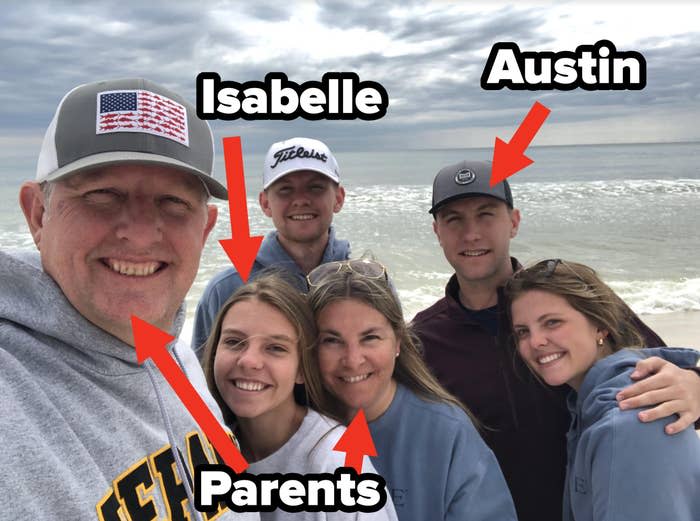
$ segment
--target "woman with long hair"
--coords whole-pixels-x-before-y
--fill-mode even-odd
[[[664,420],[641,424],[636,411],[619,409],[616,394],[631,382],[630,376],[640,358],[656,355],[682,366],[694,366],[700,353],[691,349],[665,348],[630,349],[643,346],[628,307],[588,266],[554,259],[540,262],[515,274],[506,286],[515,340],[519,354],[534,372],[548,385],[557,386],[565,384],[571,388],[568,403],[572,421],[567,437],[568,460],[564,502],[564,521],[595,521],[629,519],[652,521],[667,519],[678,521],[697,521],[700,516],[700,440],[693,430],[685,430],[669,438],[664,431]]]
[[[238,438],[244,458],[250,463],[248,471],[253,474],[287,473],[308,474],[331,473],[344,465],[344,454],[332,450],[345,429],[338,422],[307,407],[304,386],[307,379],[304,368],[316,335],[314,320],[304,296],[278,275],[267,275],[239,288],[220,310],[205,348],[204,367],[208,384],[223,413],[225,421]],[[390,499],[379,512],[318,512],[292,513],[280,509],[261,513],[261,520],[303,519],[316,520],[396,520],[396,515]],[[375,472],[366,457],[363,472]]]
[[[327,391],[313,396],[318,407],[350,421],[360,409],[364,411],[377,452],[372,461],[391,491],[400,521],[449,520],[516,520],[516,514],[507,486],[493,453],[487,448],[460,402],[443,389],[427,368],[422,359],[419,343],[404,320],[400,304],[392,289],[383,265],[371,259],[363,259],[323,264],[308,274],[309,300],[320,332],[312,356],[307,358],[307,385]]]

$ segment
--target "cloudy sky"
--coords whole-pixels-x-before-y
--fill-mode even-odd
[[[194,102],[196,74],[202,71],[218,72],[223,79],[237,81],[262,80],[268,71],[283,71],[295,82],[319,80],[326,71],[355,71],[362,79],[380,82],[387,90],[391,101],[387,115],[380,121],[294,122],[213,122],[216,136],[243,135],[245,151],[262,153],[273,140],[300,134],[324,138],[337,150],[424,148],[458,148],[492,146],[495,135],[508,139],[535,99],[553,110],[534,145],[585,143],[682,141],[700,140],[700,5],[662,3],[515,3],[352,1],[202,1],[38,2],[29,0],[2,6],[0,40],[2,75],[0,79],[0,160],[6,165],[34,163],[43,133],[61,96],[76,84],[112,77],[144,76],[169,86]],[[498,41],[515,41],[522,50],[574,50],[577,45],[591,44],[606,37],[619,49],[641,51],[648,63],[648,86],[640,92],[545,92],[482,91],[479,82],[491,46]]]

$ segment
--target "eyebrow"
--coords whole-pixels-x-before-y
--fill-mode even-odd
[[[77,189],[86,184],[92,182],[96,182],[105,176],[104,172],[100,170],[81,172],[77,174],[69,176],[67,179],[63,180],[63,183],[68,187],[72,189]]]
[[[442,209],[438,210],[436,217],[439,218],[443,218],[443,219],[454,215],[459,216],[463,214],[453,209],[445,208],[446,209]]]
[[[284,334],[258,335],[250,335],[247,333],[237,329],[233,328],[225,328],[221,330],[221,335],[228,334],[249,338],[253,336],[257,337],[261,336],[268,339],[279,341],[296,342],[296,339]]]
[[[165,187],[158,189],[159,195],[172,195],[187,198],[191,197],[199,199],[206,204],[211,196],[205,184],[194,175],[183,178],[182,192],[178,189],[173,189],[170,183]],[[89,187],[99,185],[103,178],[107,176],[104,171],[100,170],[89,172],[82,172],[73,176],[68,177],[68,179],[59,181],[63,183],[69,189],[75,191],[81,191],[85,186]],[[108,182],[105,186],[112,186]]]
[[[498,208],[499,204],[499,202],[494,200],[488,200],[479,205],[474,208],[474,212],[479,212],[488,209],[494,209]]]
[[[359,336],[363,336],[371,333],[380,332],[383,330],[383,327],[371,327],[361,332],[360,332]],[[335,330],[331,329],[320,329],[319,331],[320,333],[329,334],[340,337],[343,337],[340,333]]]
[[[548,312],[538,317],[535,321],[535,322],[540,323],[550,318],[558,318],[558,316],[557,312]],[[512,327],[529,327],[523,324],[518,324],[514,322]]]
[[[537,321],[540,322],[545,320],[554,316],[555,317],[557,316],[557,312],[550,312],[546,313],[537,318]]]

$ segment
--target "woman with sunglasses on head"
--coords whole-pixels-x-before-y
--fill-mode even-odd
[[[515,340],[520,355],[536,374],[550,386],[567,384],[571,389],[568,401],[572,421],[567,438],[568,460],[564,502],[564,521],[598,521],[628,519],[638,521],[657,521],[663,519],[678,521],[696,521],[700,519],[700,438],[690,429],[670,437],[665,434],[663,420],[647,423],[638,422],[636,411],[619,409],[616,394],[631,382],[630,376],[639,360],[645,357],[656,355],[682,366],[695,366],[700,354],[695,350],[670,348],[623,349],[642,346],[642,340],[632,320],[631,311],[613,291],[589,267],[556,259],[542,262],[516,273],[506,286]]]
[[[237,436],[243,455],[250,465],[247,471],[252,474],[285,473],[311,474],[332,473],[344,464],[344,455],[332,449],[345,430],[338,422],[302,405],[310,400],[303,396],[306,390],[310,397],[322,392],[308,383],[306,372],[309,350],[316,337],[314,320],[304,296],[277,274],[262,276],[238,289],[220,310],[205,348],[204,361],[205,374],[211,391],[222,410],[225,422]],[[384,507],[375,513],[319,512],[290,513],[280,509],[270,512],[261,512],[261,520],[303,519],[308,520],[365,520],[388,521],[397,520],[392,504],[390,498]],[[366,457],[362,472],[376,472]]]
[[[324,386],[328,392],[317,405],[322,410],[332,411],[349,422],[361,408],[364,412],[377,452],[372,461],[390,489],[399,519],[403,521],[449,520],[494,521],[516,520],[516,514],[507,486],[493,454],[486,446],[460,403],[439,385],[423,362],[418,342],[404,320],[400,304],[389,283],[384,266],[372,260],[362,259],[352,261],[328,263],[313,270],[307,278],[310,287],[309,300],[317,322],[319,335],[308,378]]]

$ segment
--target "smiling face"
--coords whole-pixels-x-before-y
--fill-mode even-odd
[[[117,165],[103,168],[94,172],[79,174],[55,183],[47,200],[37,183],[26,183],[21,189],[20,200],[36,244],[40,251],[44,269],[56,281],[71,304],[91,322],[128,343],[133,343],[130,318],[134,314],[162,329],[170,329],[175,315],[195,277],[204,243],[216,220],[216,207],[207,205],[203,185],[196,177],[171,168],[149,165]]]
[[[319,365],[324,386],[348,408],[348,419],[353,417],[356,410],[363,408],[368,421],[375,419],[383,413],[390,405],[396,389],[396,381],[392,378],[396,357],[401,347],[389,322],[379,311],[359,300],[350,298],[331,302],[318,313],[319,341],[318,349]]]
[[[433,227],[446,258],[455,270],[461,285],[478,284],[487,284],[495,288],[502,284],[512,272],[509,254],[509,244],[511,239],[516,236],[520,220],[520,215],[518,209],[509,209],[506,203],[492,197],[484,196],[477,196],[459,199],[448,204],[438,210]]]
[[[608,332],[600,330],[581,313],[569,305],[566,299],[558,295],[540,290],[530,290],[517,297],[511,304],[513,326],[519,353],[526,362],[547,384],[555,386],[566,383],[575,389],[579,388],[587,372],[597,360],[608,353],[608,349],[601,349],[597,342],[606,336]]]
[[[295,383],[304,383],[300,373],[298,339],[295,327],[277,308],[254,298],[237,302],[230,307],[224,318],[213,366],[214,380],[221,397],[237,418],[290,417],[296,407],[293,394]]]
[[[304,244],[326,243],[328,237],[328,232],[334,214],[340,211],[343,205],[345,194],[343,187],[338,185],[325,176],[314,171],[298,171],[286,175],[274,183],[266,190],[260,193],[259,200],[263,212],[272,219],[282,241]]]

